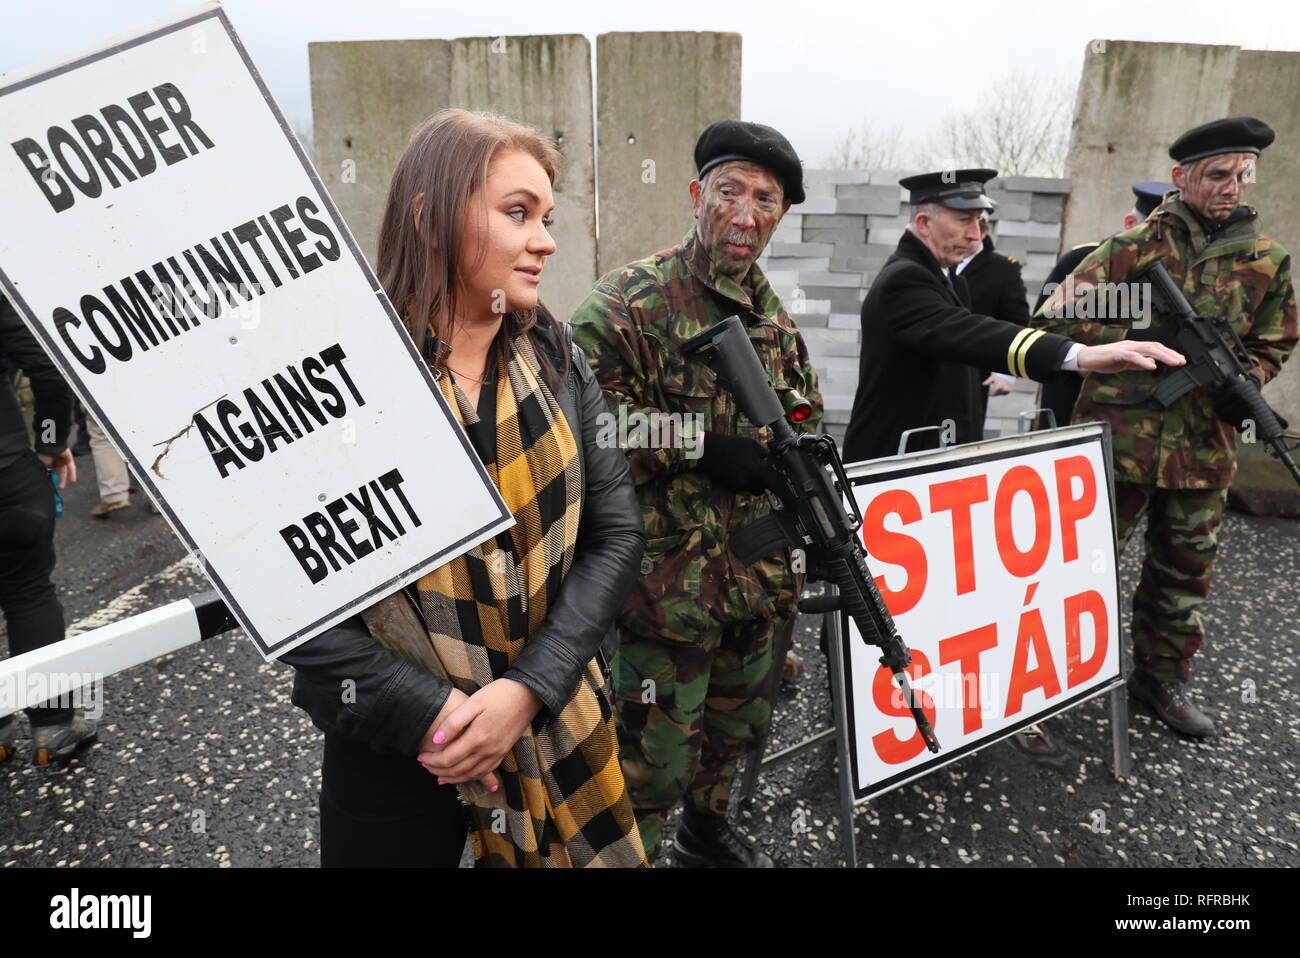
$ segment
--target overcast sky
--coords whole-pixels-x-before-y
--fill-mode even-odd
[[[313,41],[584,33],[592,42],[600,32],[645,30],[726,30],[742,34],[742,118],[772,124],[787,135],[810,167],[820,165],[838,133],[866,122],[879,133],[901,127],[906,138],[923,139],[945,113],[975,108],[990,77],[1014,68],[1035,77],[1078,77],[1086,44],[1091,39],[1234,44],[1253,49],[1300,50],[1300,13],[1294,0],[1259,0],[1245,5],[1215,0],[1094,0],[1070,3],[985,0],[978,4],[941,1],[880,3],[869,0],[789,0],[782,2],[648,0],[617,4],[602,0],[489,0],[450,3],[424,0],[227,0],[227,12],[279,104],[297,129],[311,128],[307,43]],[[194,0],[0,0],[0,71],[9,71],[92,46],[110,35],[196,8]]]

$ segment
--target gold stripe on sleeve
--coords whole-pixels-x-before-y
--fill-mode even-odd
[[[1010,373],[1017,376],[1025,375],[1017,370],[1016,361],[1016,357],[1017,351],[1022,341],[1034,331],[1028,328],[1024,328],[1018,332],[1012,341],[1008,349],[1007,356],[1007,366]]]

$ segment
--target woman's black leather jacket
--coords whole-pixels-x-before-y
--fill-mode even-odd
[[[643,549],[643,524],[624,455],[617,445],[598,446],[599,415],[607,411],[605,399],[581,349],[572,343],[566,323],[563,345],[544,321],[536,327],[535,339],[556,368],[563,369],[563,348],[569,347],[572,369],[556,398],[576,437],[580,431],[579,455],[583,470],[584,498],[573,562],[544,623],[503,676],[519,681],[537,694],[550,714],[557,714],[571,695],[585,666],[595,655],[637,574]],[[291,702],[305,710],[319,729],[366,742],[377,752],[412,756],[450,694],[450,684],[377,643],[359,616],[347,619],[278,658],[296,669]]]

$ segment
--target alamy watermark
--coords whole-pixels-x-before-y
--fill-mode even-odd
[[[1047,283],[1042,291],[1049,297],[1042,313],[1046,318],[1084,320],[1122,320],[1128,322],[1135,328],[1147,328],[1151,323],[1152,284],[1142,282],[1119,283],[1108,282],[1095,285],[1076,284],[1057,295],[1063,284]]]
[[[97,719],[103,716],[103,674],[74,672],[19,672],[0,677],[0,715],[26,707],[69,708],[83,711],[87,718]]]
[[[617,413],[603,412],[597,415],[598,431],[596,441],[601,448],[615,447],[626,450],[643,449],[682,449],[684,458],[695,459],[702,455],[705,415],[688,413],[642,412],[620,405]]]

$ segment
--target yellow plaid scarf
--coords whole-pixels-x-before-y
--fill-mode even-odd
[[[417,589],[435,653],[458,690],[470,694],[502,675],[542,624],[570,566],[577,537],[582,491],[581,463],[572,430],[540,373],[539,363],[526,336],[517,336],[497,355],[495,459],[483,463],[517,522],[511,528],[419,579]],[[613,716],[597,663],[593,659],[558,716],[540,715],[498,767],[505,807],[470,806],[473,845],[477,865],[516,867],[635,867],[647,864],[621,772]],[[443,374],[438,384],[462,424],[478,422],[477,414],[450,375]]]

